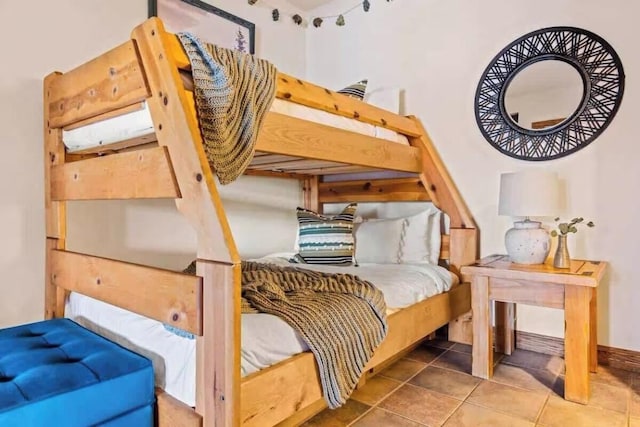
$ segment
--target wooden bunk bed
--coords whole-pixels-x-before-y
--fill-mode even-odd
[[[201,141],[188,74],[189,63],[176,36],[165,31],[161,21],[154,17],[133,30],[131,40],[67,73],[52,73],[44,80],[44,111],[47,254],[46,258],[45,317],[62,317],[68,292],[78,292],[190,332],[197,336],[196,406],[195,410],[158,388],[158,417],[160,426],[296,425],[326,407],[312,353],[303,353],[241,379],[240,367],[240,259]],[[403,145],[276,113],[269,112],[257,143],[256,157],[246,174],[298,178],[303,185],[305,206],[319,210],[325,202],[430,200],[450,217],[449,235],[444,235],[440,258],[454,271],[476,259],[478,233],[473,219],[418,119],[394,114],[283,74],[278,75],[276,97],[395,131],[407,136],[411,145]],[[65,201],[130,198],[174,198],[178,209],[197,232],[197,276],[65,251]],[[390,315],[388,336],[370,361],[363,379],[437,329],[467,313],[470,308],[469,283],[463,283],[448,291]],[[139,110],[146,101],[154,124],[154,134],[68,154],[62,140],[63,132]],[[324,175],[390,170],[411,173],[408,178],[367,181],[323,182]],[[463,342],[465,327],[451,327],[452,338]]]

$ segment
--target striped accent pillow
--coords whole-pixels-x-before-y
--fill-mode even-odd
[[[357,204],[353,203],[344,208],[340,214],[330,217],[324,216],[312,211],[297,207],[297,217],[299,225],[299,254],[298,260],[302,259],[305,263],[312,264],[339,265],[351,265],[353,261],[354,251],[353,223]]]
[[[363,101],[368,81],[369,80],[365,79],[356,83],[337,91],[339,93],[361,100]]]

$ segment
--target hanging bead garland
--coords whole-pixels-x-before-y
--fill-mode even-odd
[[[341,13],[334,15],[315,17],[310,21],[315,28],[320,28],[322,25],[325,19],[336,19],[335,24],[338,26],[345,26],[346,24],[345,16],[355,10],[361,8],[365,12],[369,12],[371,5],[370,0],[363,0],[352,7]],[[270,5],[265,0],[260,0],[260,3],[272,9],[272,17],[273,21],[280,21],[280,10]],[[302,25],[305,21],[300,14],[295,14],[292,15],[288,14],[296,25]],[[259,0],[247,0],[249,5],[256,5]],[[387,4],[393,0],[386,0]]]

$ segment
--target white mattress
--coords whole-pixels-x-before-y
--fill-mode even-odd
[[[195,406],[195,377],[196,363],[195,340],[168,332],[161,323],[73,292],[66,306],[65,316],[110,339],[147,357],[153,361],[156,383],[170,394],[191,406]],[[358,267],[312,266],[317,271],[351,273],[370,281],[384,293],[385,300],[391,311],[403,308],[450,289],[455,277],[444,268],[427,264],[414,265],[382,264],[362,264]],[[242,319],[242,376],[246,375],[272,365],[309,349],[293,329],[278,317],[266,314],[243,314]],[[291,266],[285,257],[270,256],[259,261]],[[295,266],[305,268],[304,264]]]
[[[145,101],[144,109],[68,131],[63,131],[63,140],[69,151],[72,152],[110,144],[146,135],[152,134],[154,130],[151,114]],[[396,132],[369,124],[360,122],[354,119],[337,115],[279,99],[275,99],[270,111],[295,117],[362,134],[408,145],[408,141],[405,136]]]

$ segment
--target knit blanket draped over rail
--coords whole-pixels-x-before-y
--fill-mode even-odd
[[[242,262],[242,282],[243,312],[262,312],[278,316],[295,329],[312,351],[318,366],[325,400],[330,408],[336,408],[344,404],[356,385],[366,365],[376,349],[386,336],[386,306],[382,292],[368,282],[350,274],[333,274],[253,262]]]
[[[253,158],[257,136],[265,117],[271,106],[275,94],[277,69],[266,61],[244,53],[201,42],[196,36],[181,32],[178,36],[190,61],[194,85],[194,98],[206,155],[210,165],[222,184],[227,184],[233,181],[243,173]]]

